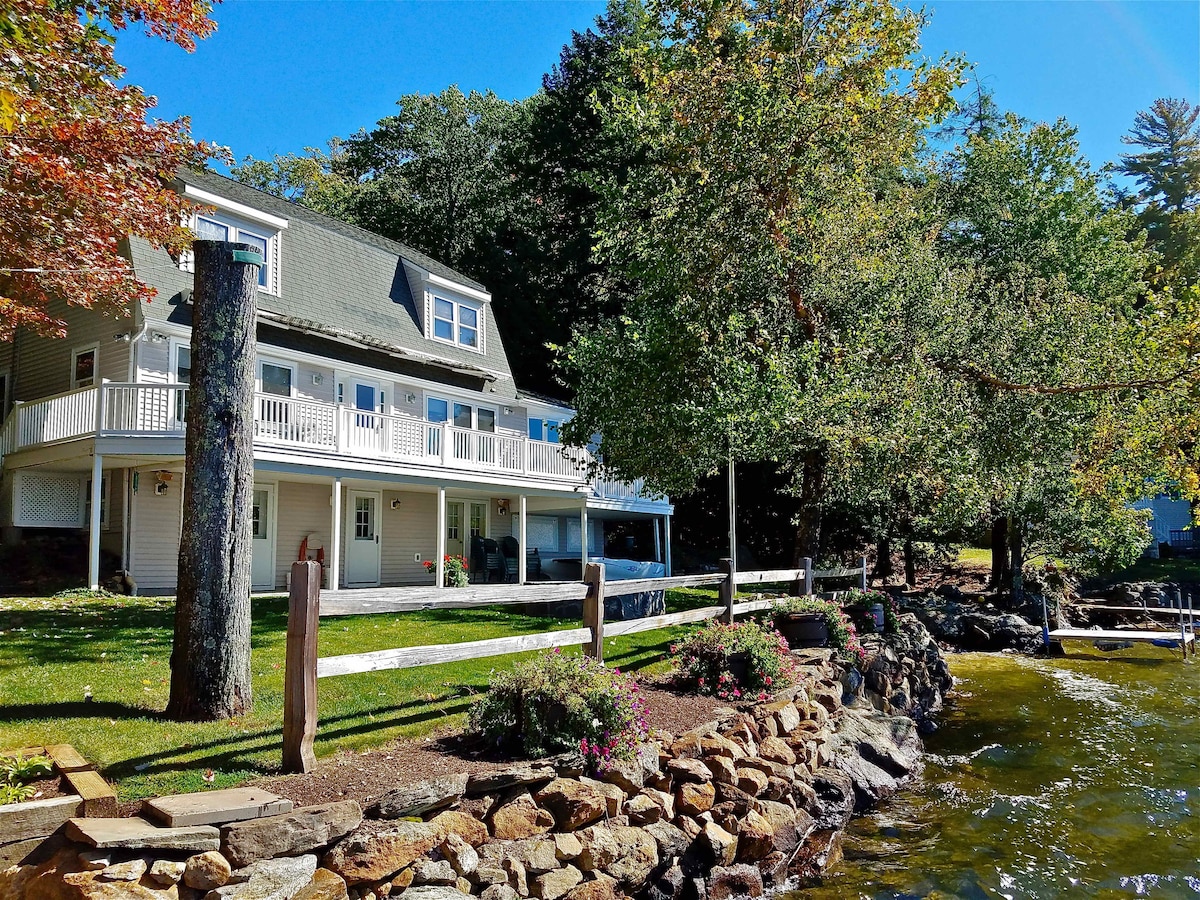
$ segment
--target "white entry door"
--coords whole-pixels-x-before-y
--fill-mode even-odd
[[[345,581],[348,587],[375,586],[380,583],[380,519],[381,493],[349,490],[347,496],[347,508],[345,566]]]
[[[449,500],[446,506],[446,555],[466,557],[469,548],[465,540],[464,521],[464,513],[465,505],[463,501],[457,501]]]
[[[276,519],[275,487],[271,485],[255,485],[253,489],[251,522],[252,528],[252,569],[251,573],[252,589],[258,591],[267,591],[275,589]]]

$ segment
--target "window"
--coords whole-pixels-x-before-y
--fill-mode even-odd
[[[495,410],[480,407],[477,411],[477,430],[487,432],[494,433],[496,429],[496,414]]]
[[[284,397],[291,397],[293,373],[290,367],[264,362],[261,365],[261,389],[263,393],[271,394]]]
[[[373,541],[375,537],[374,530],[374,498],[368,497],[357,497],[355,503],[355,540]]]
[[[480,335],[483,312],[479,305],[459,301],[455,301],[435,296],[433,300],[433,335],[435,339],[455,344],[473,350],[481,350],[481,339]]]
[[[434,423],[449,423],[458,428],[475,430],[483,432],[494,433],[496,429],[497,411],[492,408],[475,406],[469,403],[449,400],[435,397],[426,397],[427,421]]]
[[[487,505],[483,503],[473,503],[470,504],[470,534],[472,537],[485,535],[486,522]]]
[[[102,529],[107,529],[109,524],[107,502],[109,486],[109,478],[107,474],[102,476],[100,513]],[[83,527],[89,527],[91,519],[91,500],[92,480],[89,476],[84,482],[83,499]]]
[[[191,367],[190,352],[190,347],[183,345],[178,345],[175,350],[176,357],[175,366],[175,383],[185,385],[190,384]],[[183,390],[176,391],[175,408],[176,421],[183,423],[186,419],[187,392]]]
[[[446,505],[447,539],[456,541],[461,539],[461,527],[462,503],[451,503]]]
[[[93,386],[95,384],[98,362],[98,346],[84,348],[73,349],[71,363],[71,389]]]
[[[260,228],[246,226],[231,219],[223,221],[211,216],[201,216],[197,215],[194,230],[198,239],[241,243],[249,245],[262,254],[265,263],[259,267],[258,282],[260,287],[273,293],[278,292],[272,279],[274,273],[273,244],[277,239],[277,235],[271,235]],[[191,272],[194,267],[189,256],[183,267]]]
[[[473,424],[473,410],[470,405],[459,403],[454,403],[454,416],[453,423],[456,427],[468,429],[472,428]]]
[[[431,397],[427,399],[427,420],[433,423],[445,423],[448,419],[449,404],[447,400]]]
[[[528,420],[528,431],[530,440],[544,441],[552,443],[560,443],[559,430],[561,422],[557,420],[536,419],[532,418]]]
[[[252,531],[252,539],[257,540],[266,540],[270,537],[267,532],[267,526],[269,513],[267,508],[268,502],[268,490],[254,490],[252,497],[252,513],[251,517]]]

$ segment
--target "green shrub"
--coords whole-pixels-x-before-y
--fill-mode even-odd
[[[786,641],[778,634],[753,621],[730,624],[713,621],[693,632],[670,648],[679,681],[692,689],[728,700],[765,699],[769,689],[787,682],[792,677],[794,668]],[[731,659],[743,653],[745,661],[745,673],[742,678],[732,671]]]
[[[780,618],[786,615],[800,613],[815,613],[824,615],[828,629],[830,645],[844,662],[859,668],[866,662],[866,652],[859,640],[856,627],[844,610],[836,603],[811,596],[787,598],[775,604],[770,613],[771,622],[777,623]]]
[[[0,757],[0,805],[28,801],[35,796],[35,787],[28,783],[50,777],[53,773],[53,764],[48,757],[37,755],[26,758],[19,753],[10,757]]]
[[[610,760],[635,758],[637,744],[645,739],[647,731],[643,702],[635,679],[590,658],[563,655],[556,649],[519,664],[510,671],[493,674],[488,692],[474,703],[470,715],[469,731],[499,750],[533,758],[570,750],[580,750],[591,769],[603,769]]]
[[[874,605],[878,604],[882,605],[884,612],[884,633],[892,634],[898,632],[898,606],[895,600],[891,595],[881,591],[855,589],[847,592],[843,599],[843,607],[861,609],[869,612]]]

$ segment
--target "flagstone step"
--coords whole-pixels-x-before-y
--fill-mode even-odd
[[[172,827],[200,825],[219,825],[291,812],[293,802],[261,789],[240,787],[155,798],[143,803],[143,811],[151,817]]]
[[[173,850],[200,852],[220,849],[220,833],[217,828],[207,825],[179,827],[161,827],[141,818],[71,818],[66,824],[66,836],[71,839],[98,848]]]

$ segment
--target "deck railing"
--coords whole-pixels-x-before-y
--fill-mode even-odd
[[[448,423],[433,423],[406,416],[387,415],[324,402],[259,393],[254,398],[255,443],[263,446],[304,448],[336,454],[514,475],[531,475],[578,484],[586,482],[594,461],[587,450],[518,436],[455,427]],[[16,406],[0,432],[0,457],[27,448],[91,436],[179,436],[184,434],[188,393],[186,384],[104,384],[100,387],[88,387]],[[646,499],[642,481],[626,482],[599,473],[589,478],[595,496],[618,501]]]

